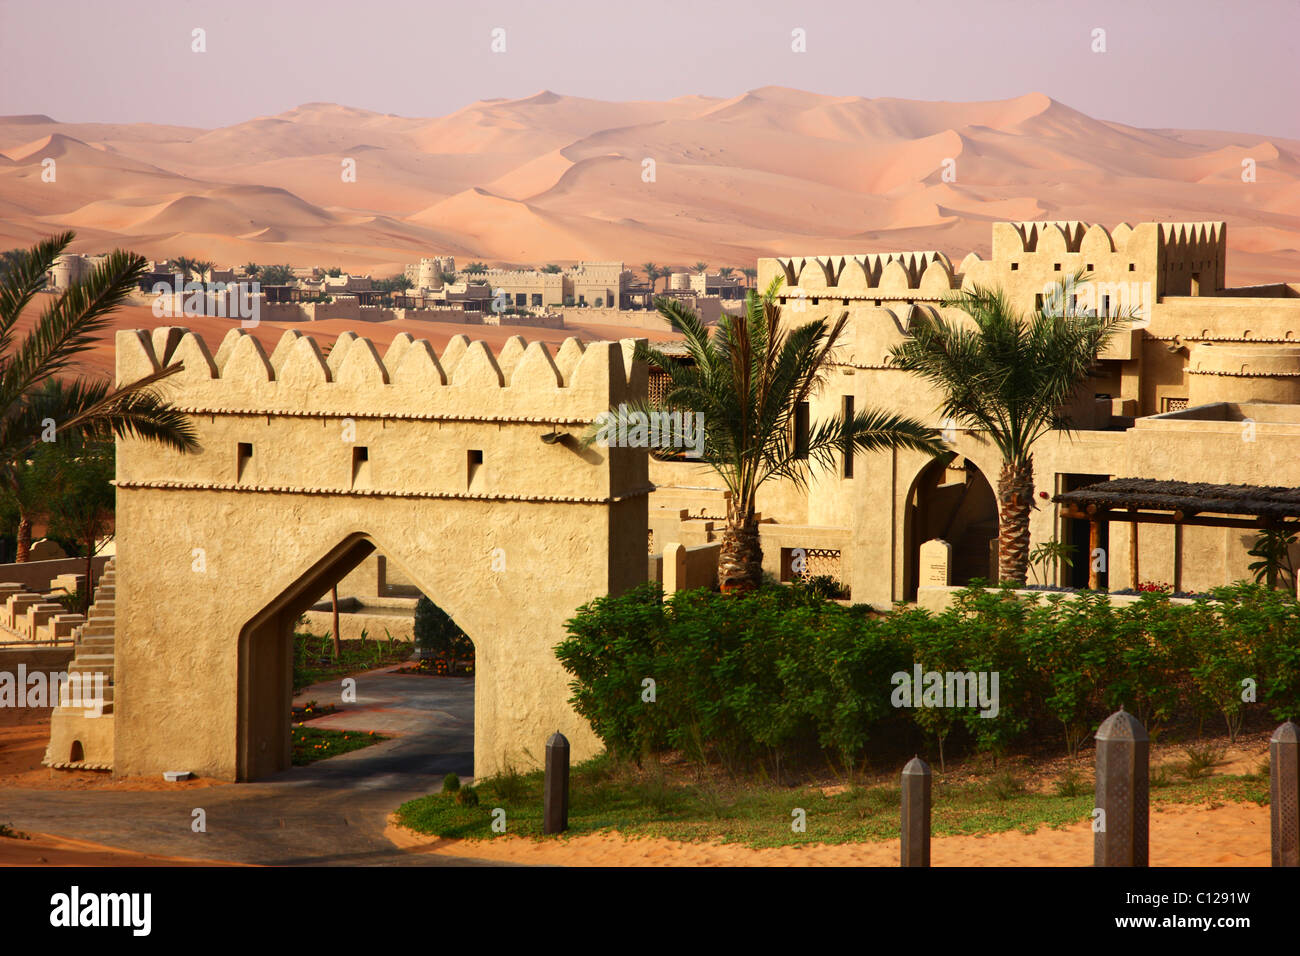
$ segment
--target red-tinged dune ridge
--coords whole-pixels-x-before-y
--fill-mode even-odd
[[[223,264],[285,262],[388,275],[419,256],[441,253],[503,265],[606,259],[674,265],[750,266],[758,256],[813,250],[880,251],[937,247],[957,261],[971,250],[988,255],[989,221],[1004,219],[1080,219],[1112,226],[1124,221],[1224,219],[1229,223],[1229,280],[1233,285],[1295,279],[1300,273],[1300,142],[1272,135],[1206,130],[1142,129],[1091,117],[1038,92],[991,102],[933,102],[817,94],[769,86],[729,98],[688,96],[666,101],[608,102],[543,91],[524,98],[478,101],[440,118],[405,117],[319,102],[215,130],[147,124],[62,123],[42,114],[0,117],[0,248],[13,247],[65,227],[78,230],[77,252],[126,246],[152,257],[197,255]],[[44,159],[56,161],[56,181],[41,180]],[[1242,182],[1243,161],[1254,161],[1255,182]],[[344,182],[344,161],[355,161],[355,182]]]

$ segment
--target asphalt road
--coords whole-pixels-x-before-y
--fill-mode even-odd
[[[383,835],[386,817],[404,801],[441,789],[442,777],[450,771],[469,779],[473,766],[473,681],[469,678],[435,678],[375,671],[357,677],[357,703],[340,705],[340,712],[311,723],[321,728],[400,733],[398,737],[364,749],[289,770],[260,782],[173,792],[145,792],[0,790],[0,812],[16,829],[46,832],[147,853],[270,865],[475,865],[476,861],[444,858],[396,849]],[[296,701],[338,702],[338,684],[309,687]],[[195,807],[206,811],[206,833],[195,833],[190,829]]]

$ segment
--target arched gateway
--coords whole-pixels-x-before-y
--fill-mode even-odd
[[[632,343],[566,341],[553,357],[542,343],[512,338],[498,355],[460,335],[438,356],[426,341],[399,335],[381,359],[370,341],[346,332],[325,358],[315,341],[290,330],[269,358],[253,336],[232,329],[213,358],[199,337],[180,328],[117,335],[117,380],[129,381],[179,360],[186,370],[169,380],[172,400],[194,417],[203,449],[188,457],[131,439],[118,443],[114,769],[120,775],[186,770],[221,779],[251,780],[288,767],[293,623],[306,607],[378,547],[476,642],[475,776],[538,763],[548,734],[564,731],[578,760],[598,750],[598,739],[568,704],[568,679],[552,653],[576,607],[600,594],[621,591],[646,579],[647,461],[644,450],[583,448],[577,440],[586,423],[611,406],[645,394],[645,368],[631,362]]]

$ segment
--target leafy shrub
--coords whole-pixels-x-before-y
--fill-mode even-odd
[[[555,653],[572,678],[570,700],[616,758],[640,761],[643,756],[676,748],[696,763],[715,760],[734,771],[770,766],[778,777],[791,761],[819,759],[852,771],[874,741],[905,741],[919,732],[937,742],[941,767],[953,741],[997,756],[1016,744],[1060,734],[1069,753],[1074,755],[1104,718],[1123,705],[1154,734],[1167,722],[1221,714],[1233,739],[1252,711],[1279,721],[1300,712],[1300,604],[1286,593],[1243,582],[1188,604],[1174,604],[1165,593],[1149,592],[1127,606],[1113,606],[1102,593],[1022,599],[1008,588],[968,587],[942,615],[902,607],[886,615],[829,602],[811,588],[767,584],[748,594],[726,596],[705,590],[678,593],[668,602],[653,582],[616,597],[602,597],[578,609]],[[894,707],[892,676],[921,671],[998,674],[998,713],[990,720],[976,707]],[[1250,678],[1257,683],[1258,701],[1244,693]]]
[[[453,773],[447,773],[444,778],[442,788],[443,792],[448,793],[455,793],[461,789],[461,783],[457,774]]]
[[[471,807],[479,805],[479,797],[474,787],[463,787],[455,791],[454,799],[457,804],[463,806]]]

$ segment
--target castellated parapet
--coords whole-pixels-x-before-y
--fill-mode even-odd
[[[1111,232],[1101,225],[1074,221],[1044,221],[1040,222],[999,222],[992,225],[991,260],[970,252],[955,270],[944,253],[933,251],[795,256],[759,259],[759,287],[781,275],[787,293],[855,299],[937,301],[956,289],[1000,287],[1015,293],[1019,287],[1038,289],[1082,270],[1100,282],[1149,283],[1152,296],[1212,294],[1224,288],[1226,271],[1226,223],[1218,222],[1141,223],[1134,227],[1123,222]]]
[[[345,332],[326,353],[313,338],[288,330],[269,356],[254,336],[232,328],[214,355],[199,336],[180,328],[160,328],[151,333],[121,330],[117,335],[117,379],[126,383],[180,361],[185,370],[165,380],[168,398],[194,417],[213,453],[186,457],[141,445],[119,458],[119,486],[146,481],[200,485],[412,495],[498,497],[549,500],[561,492],[546,477],[550,461],[566,470],[563,494],[576,500],[603,500],[646,491],[644,471],[624,449],[588,450],[584,468],[572,468],[573,450],[564,443],[541,443],[541,434],[565,433],[574,441],[601,412],[645,394],[645,368],[630,361],[636,341],[584,343],[569,337],[553,355],[545,344],[512,336],[495,356],[482,342],[458,334],[437,354],[428,341],[400,333],[382,355],[370,340]],[[366,465],[355,474],[350,445],[364,447]],[[352,439],[346,446],[338,437],[346,426]],[[481,460],[481,468],[469,468],[467,455]]]

